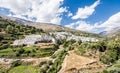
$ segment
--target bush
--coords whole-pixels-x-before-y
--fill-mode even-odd
[[[4,44],[0,46],[0,50],[5,49],[9,47],[9,44]]]
[[[117,51],[115,50],[107,50],[105,53],[100,56],[100,61],[101,61],[106,64],[108,64],[112,63],[117,60]]]
[[[99,50],[101,52],[105,52],[106,48],[106,43],[104,41],[100,41],[98,42],[92,43],[90,48],[92,49]]]
[[[22,48],[18,50],[18,52],[19,54],[23,54],[25,50]]]
[[[55,50],[59,49],[59,45],[55,44],[53,47],[54,51]]]
[[[101,73],[110,73],[106,70],[102,70],[104,71]]]
[[[4,39],[4,38],[0,33],[0,41]]]
[[[82,43],[82,41],[80,39],[78,42],[78,45],[81,45]]]
[[[69,47],[67,46],[72,45],[77,41],[73,40],[67,40],[69,41],[65,41],[63,45],[64,48]]]
[[[19,60],[15,61],[11,64],[11,67],[15,67],[21,65],[23,63]]]
[[[20,49],[16,52],[16,55],[17,57],[24,53],[26,51],[22,48]]]

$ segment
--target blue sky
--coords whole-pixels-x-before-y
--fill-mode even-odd
[[[21,18],[28,20],[30,20],[36,22],[52,23],[62,25],[71,28],[75,29],[80,30],[91,32],[98,33],[102,31],[107,31],[120,26],[120,0],[33,0],[35,1],[31,0],[0,0],[0,14],[16,17]]]
[[[120,12],[120,0],[100,0],[100,4],[95,8],[95,13],[94,11],[93,16],[92,14],[89,18],[85,19],[86,21],[92,24],[97,22],[101,22],[99,21],[104,22],[105,21],[114,14],[118,12]],[[96,0],[65,0],[63,7],[64,6],[68,6],[69,7],[69,11],[70,11],[74,14],[77,12],[78,8],[84,8],[85,6],[89,6],[93,4]],[[63,20],[62,24],[67,24],[72,21],[68,19],[70,18],[66,17],[63,17],[68,20],[69,20],[69,22],[67,22]]]

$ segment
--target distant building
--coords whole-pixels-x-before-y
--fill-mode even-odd
[[[49,34],[54,34],[55,38],[58,40],[64,39],[68,40],[72,40],[71,39],[76,41],[81,40],[83,42],[91,41],[92,42],[97,42],[99,40],[97,38],[87,37],[82,36],[78,36],[74,35],[69,32],[54,32]]]
[[[52,42],[54,43],[58,40],[66,39],[67,40],[72,40],[70,39],[77,41],[81,40],[83,42],[92,41],[90,42],[95,42],[100,41],[96,38],[89,37],[77,36],[72,34],[68,32],[52,32],[54,33],[50,33],[50,35],[28,35],[24,37],[26,38],[19,40],[15,40],[13,44],[14,45],[32,45],[43,42],[43,43]]]

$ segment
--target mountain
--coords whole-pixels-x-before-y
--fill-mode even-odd
[[[20,18],[7,16],[0,14],[1,17],[5,19],[11,20],[21,24],[28,24],[33,22],[31,21],[25,20]]]
[[[106,35],[107,31],[103,31],[99,33],[99,35],[104,36]]]
[[[99,32],[100,35],[109,37],[120,36],[120,27],[115,27],[117,28],[114,28],[110,30],[101,32],[100,34]]]
[[[77,35],[86,36],[91,36],[94,37],[92,36],[97,37],[95,36],[99,37],[99,35],[97,34],[95,34],[83,31],[73,29],[59,25],[50,23],[46,23],[34,22],[26,20],[19,18],[15,17],[5,16],[0,14],[1,17],[5,19],[14,21],[20,24],[24,24],[25,25],[34,27],[38,29],[41,29],[47,32],[61,32],[61,31],[65,32],[69,32],[73,33]]]

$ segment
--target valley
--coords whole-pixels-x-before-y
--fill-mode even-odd
[[[90,33],[83,31],[73,29],[57,25],[46,23],[37,23],[32,22],[20,23],[16,21],[16,18],[13,19],[9,18],[0,17],[0,72],[3,73],[113,73],[117,72],[116,73],[120,71],[120,66],[119,62],[120,58],[120,39],[118,33],[113,36],[109,37],[105,36],[102,36],[98,34]],[[19,20],[21,21],[19,22],[24,21],[19,19]]]

